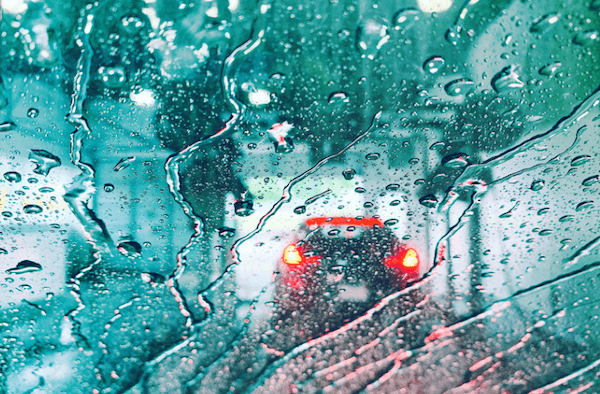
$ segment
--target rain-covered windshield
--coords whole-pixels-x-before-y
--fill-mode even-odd
[[[600,393],[600,227],[600,0],[503,0],[97,0],[1,0],[0,33],[0,393],[512,393]]]

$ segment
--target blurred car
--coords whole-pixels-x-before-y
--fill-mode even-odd
[[[410,282],[418,278],[420,269],[419,255],[415,249],[399,240],[390,228],[386,227],[380,219],[371,217],[314,217],[306,220],[299,233],[301,237],[296,243],[286,247],[280,261],[278,270],[280,274],[276,282],[275,298],[278,302],[280,311],[284,315],[296,311],[327,310],[344,319],[351,318],[392,292],[403,288]]]

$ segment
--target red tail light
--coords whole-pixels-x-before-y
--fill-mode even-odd
[[[413,249],[405,249],[385,260],[384,264],[388,267],[403,270],[411,269],[410,270],[418,268],[419,264],[419,260],[417,252]]]
[[[286,264],[294,266],[294,265],[298,265],[303,262],[302,261],[302,256],[301,254],[297,249],[295,245],[290,245],[284,250],[283,259],[283,260]]]

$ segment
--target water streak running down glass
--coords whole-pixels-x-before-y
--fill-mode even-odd
[[[600,85],[600,2],[596,0],[553,1],[429,0],[310,0],[95,1],[2,0],[0,10],[0,393],[454,393],[593,393],[600,391],[599,175]]]

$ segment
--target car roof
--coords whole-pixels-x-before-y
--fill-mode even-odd
[[[333,226],[339,226],[343,225],[348,226],[371,227],[384,227],[383,223],[380,219],[376,218],[368,217],[369,218],[361,217],[315,217],[313,218],[308,218],[305,223],[309,227],[326,225]]]

